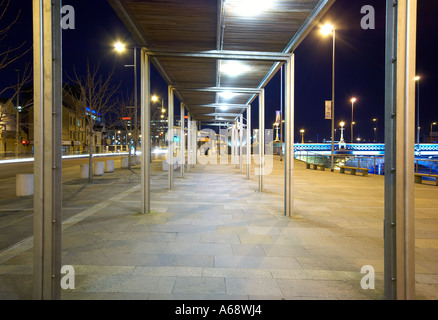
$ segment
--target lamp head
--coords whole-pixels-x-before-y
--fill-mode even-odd
[[[124,52],[126,48],[124,44],[119,41],[115,43],[114,46],[115,50],[120,53]]]
[[[321,26],[321,33],[325,36],[330,35],[334,30],[334,26],[332,24],[328,23],[326,24]]]

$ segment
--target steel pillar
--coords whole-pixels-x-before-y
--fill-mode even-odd
[[[265,137],[265,92],[262,88],[259,95],[259,178],[259,191],[262,192],[264,191],[264,171]]]
[[[192,114],[188,113],[187,134],[188,132],[187,139],[187,171],[190,172],[191,170],[192,156],[191,158],[192,146],[192,132],[191,115]]]
[[[387,0],[386,42],[385,119],[385,201],[384,238],[384,273],[385,299],[415,299],[415,265],[414,192],[415,112],[415,98],[416,28],[417,0],[400,0],[396,2]]]
[[[170,85],[168,88],[168,104],[169,102],[168,109],[168,152],[167,156],[168,168],[168,187],[171,191],[174,187],[174,168],[173,170],[174,160],[173,156],[174,154],[174,90]]]
[[[243,173],[243,116],[241,113],[239,121],[239,129],[240,127],[239,136],[239,159],[240,169],[240,173]]]
[[[150,59],[143,48],[141,51],[141,126],[142,132],[141,155],[141,174],[142,200],[141,213],[146,214],[150,212],[150,164],[151,160],[150,147],[150,95]]]
[[[293,184],[294,162],[294,87],[295,57],[293,54],[290,60],[285,66],[285,138],[285,201],[285,216],[293,217]]]
[[[180,108],[181,119],[180,132],[180,162],[181,168],[180,166],[181,178],[184,178],[185,172],[185,122],[185,110],[184,105],[185,104],[181,103]]]
[[[252,160],[252,147],[251,140],[252,142],[251,136],[252,138],[251,129],[251,105],[248,105],[247,110],[247,147],[246,152],[247,150],[247,158],[246,165],[247,163],[246,172],[246,177],[249,181],[250,177],[250,173]]]
[[[62,62],[61,11],[61,1],[47,0],[33,0],[34,91],[34,125],[35,147],[34,176],[34,225],[33,298],[39,300],[56,300],[61,298],[61,245],[62,205]]]

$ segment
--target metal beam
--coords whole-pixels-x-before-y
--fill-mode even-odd
[[[239,118],[239,159],[240,169],[240,173],[243,173],[243,129],[243,115],[241,114]]]
[[[234,113],[208,113],[206,114],[202,114],[202,116],[213,116],[230,117],[237,117],[241,115],[242,114]]]
[[[177,52],[167,51],[152,50],[148,51],[148,56],[159,57],[187,58],[217,59],[222,60],[244,60],[257,61],[280,62],[285,62],[290,58],[290,54],[286,53],[268,52],[239,51],[217,50],[206,51],[200,52]]]
[[[184,178],[185,156],[185,112],[184,103],[181,102],[180,109],[181,120],[180,129],[180,166],[181,178]]]
[[[384,229],[384,273],[385,299],[415,299],[415,237],[414,220],[415,202],[414,191],[415,114],[415,85],[416,41],[416,29],[417,0],[400,0],[396,3],[391,0],[387,0],[386,43],[386,60],[385,111],[385,212]]]
[[[173,140],[174,134],[174,90],[170,85],[168,88],[168,138],[167,136],[168,144],[167,162],[168,166],[168,187],[171,191],[174,187],[174,180],[173,169],[174,161],[173,157],[174,151],[174,138]]]
[[[211,92],[215,93],[228,92],[236,93],[249,94],[256,94],[261,92],[261,89],[248,88],[230,87],[207,87],[203,88],[183,87],[179,87],[177,86],[173,88],[177,91],[183,91],[204,92]]]
[[[39,300],[59,300],[61,296],[60,282],[61,278],[61,235],[62,213],[62,66],[61,13],[61,1],[33,0],[34,70],[34,122],[35,134],[34,189],[34,223],[33,298]]]
[[[151,208],[150,203],[150,130],[150,62],[149,58],[143,49],[141,51],[141,119],[142,137],[141,150],[142,154],[141,161],[141,172],[142,200],[141,213],[144,214],[148,214]]]
[[[210,123],[203,121],[200,122],[201,125],[210,126],[220,126],[218,127],[222,126],[229,127],[232,125],[229,123]]]
[[[262,89],[260,94],[259,97],[259,191],[262,192],[264,191],[264,164],[265,142],[264,144],[265,138],[265,102],[265,98],[264,89]]]
[[[295,58],[293,54],[291,59],[285,66],[285,132],[285,180],[284,191],[285,216],[290,217],[294,217],[293,208],[293,183],[294,161],[294,146],[293,148],[294,140],[294,86]]]
[[[192,124],[191,125],[192,117],[190,112],[189,114],[188,112],[187,134],[188,132],[187,139],[187,171],[190,172],[191,170],[191,161],[192,141]]]
[[[246,177],[249,181],[250,177],[250,173],[252,160],[252,145],[251,140],[252,142],[251,136],[252,138],[251,127],[251,105],[249,105],[247,109],[247,121],[246,119],[247,127],[247,157],[246,166],[247,164],[246,171]]]
[[[241,109],[245,109],[249,106],[246,104],[230,104],[216,103],[212,103],[214,104],[195,105],[186,105],[189,106],[191,108],[229,108],[234,109],[232,108]]]

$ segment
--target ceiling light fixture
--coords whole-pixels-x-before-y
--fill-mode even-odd
[[[237,61],[231,61],[227,62],[223,62],[221,65],[220,69],[221,73],[225,74],[232,77],[238,76],[249,71],[250,70],[249,66]]]
[[[232,11],[242,16],[246,16],[248,17],[257,15],[264,11],[265,11],[271,7],[273,3],[273,0],[228,0],[227,4],[231,7]]]
[[[236,93],[234,93],[231,91],[222,91],[224,92],[219,92],[218,94],[222,99],[227,100],[231,99],[236,96]]]

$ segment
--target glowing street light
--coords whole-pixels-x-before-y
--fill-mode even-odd
[[[354,97],[350,100],[352,104],[352,112],[351,129],[351,143],[353,143],[354,139],[353,128],[354,122],[353,115],[354,103],[358,100]]]
[[[438,124],[436,123],[438,122],[435,122],[431,123],[431,131],[430,129],[431,139],[433,136],[433,126]]]
[[[373,118],[372,121],[375,123],[374,132],[375,137],[374,142],[377,142],[378,138],[377,140],[377,123],[378,119],[377,118]]]
[[[302,129],[300,131],[302,139],[301,143],[304,144],[304,135],[305,131],[306,130]]]
[[[420,99],[419,94],[420,96],[419,87],[421,77],[417,75],[417,76],[414,77],[414,79],[417,85],[417,140],[418,150],[419,152],[420,144],[420,109]]]
[[[344,134],[343,136],[344,130],[345,122],[341,121],[343,122],[340,122],[341,130],[340,128],[341,132],[341,135],[339,143],[339,149],[345,149],[346,145],[344,139]]]
[[[114,44],[114,48],[117,52],[121,53],[125,51],[126,48],[124,44],[119,41]]]

